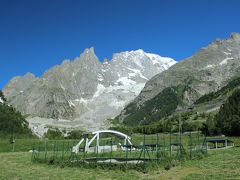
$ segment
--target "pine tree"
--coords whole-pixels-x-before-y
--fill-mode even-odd
[[[0,89],[0,98],[4,101],[6,101],[6,98],[5,98],[3,93]]]
[[[240,135],[240,89],[238,89],[233,92],[233,93],[221,107],[218,114],[216,115],[217,125],[218,131],[224,134],[229,135]]]

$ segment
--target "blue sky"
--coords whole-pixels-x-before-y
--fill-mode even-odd
[[[190,56],[200,48],[207,45],[213,40],[217,38],[228,38],[231,32],[240,32],[240,25],[239,21],[240,13],[239,9],[240,5],[240,0],[149,0],[0,0],[0,89],[14,76],[26,74],[26,72],[31,72],[38,76],[42,75],[44,71],[57,64],[60,64],[64,58],[72,59],[78,56],[85,48],[93,46],[99,59],[111,58],[113,53],[122,51],[139,49],[180,60]]]

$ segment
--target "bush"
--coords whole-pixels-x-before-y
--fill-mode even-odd
[[[48,139],[64,139],[64,137],[62,133],[59,129],[48,129],[47,133],[44,134],[44,137]]]

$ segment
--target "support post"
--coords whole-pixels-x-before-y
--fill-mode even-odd
[[[144,136],[144,140],[143,144],[144,152],[144,163],[145,161],[145,133]]]
[[[99,145],[99,132],[97,135],[96,148],[97,153],[98,155]]]
[[[110,159],[110,163],[111,165],[112,157],[112,146],[113,142],[112,141],[112,137],[111,139],[111,146]]]
[[[190,131],[190,159],[192,159],[192,133]]]
[[[35,153],[34,155],[35,151],[35,143],[34,141],[32,148],[32,154],[31,161],[33,162],[35,159]]]
[[[45,139],[45,162],[47,159],[47,141]]]
[[[64,159],[64,142],[63,140],[62,149],[62,163]]]
[[[172,144],[171,139],[171,130],[170,132],[170,158],[171,156],[172,146],[171,142]]]

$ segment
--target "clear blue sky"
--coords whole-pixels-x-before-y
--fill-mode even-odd
[[[128,50],[142,49],[149,52],[171,57],[177,60],[181,60],[190,56],[200,48],[206,45],[216,38],[227,38],[231,32],[240,32],[240,25],[239,21],[240,13],[240,0],[0,0],[0,89],[14,76],[24,74],[27,72],[31,72],[38,76],[42,75],[44,71],[57,64],[61,63],[63,59],[67,58],[72,59],[79,55],[85,48],[93,46],[98,57],[102,61],[105,57],[111,58],[113,53]]]

